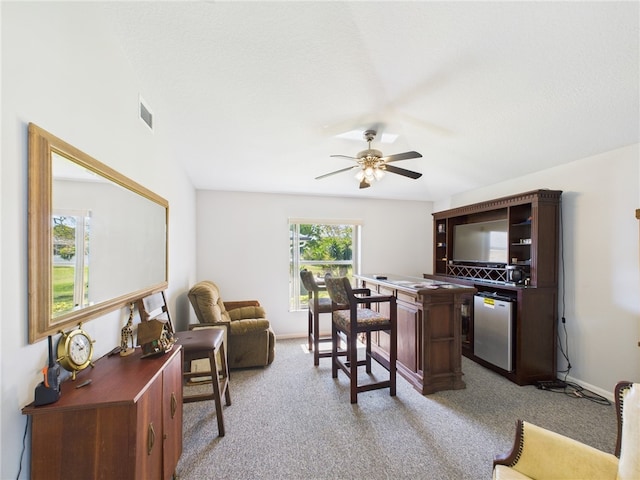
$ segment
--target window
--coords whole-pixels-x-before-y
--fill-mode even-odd
[[[315,223],[309,220],[290,220],[289,225],[290,249],[290,311],[302,310],[307,308],[307,292],[301,284],[299,271],[303,269],[311,270],[319,281],[328,273],[334,276],[343,276],[352,277],[354,273],[359,273],[359,250],[360,226],[358,222],[352,221],[326,221]]]

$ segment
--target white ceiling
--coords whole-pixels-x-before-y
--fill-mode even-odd
[[[156,129],[168,135],[176,157],[180,159],[197,189],[210,189],[424,200],[434,200],[639,142],[639,2],[263,2],[185,1],[179,2],[116,2],[105,5],[105,16],[146,90],[140,92],[154,114]],[[340,139],[335,136],[351,130],[363,130],[374,124],[384,125],[384,132],[400,135],[392,145],[376,141],[371,145],[387,155],[416,149],[424,158],[399,162],[393,165],[424,173],[417,181],[389,173],[371,188],[361,191],[351,171],[315,181],[318,175],[350,166],[349,160],[328,157],[332,154],[354,155],[367,147],[365,141]]]

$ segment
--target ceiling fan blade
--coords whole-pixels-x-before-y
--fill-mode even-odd
[[[356,165],[349,167],[335,171],[321,175],[317,177],[315,177],[316,180],[324,178],[330,176],[347,171],[351,170],[355,168],[359,168],[359,165]]]
[[[380,158],[383,162],[392,162],[417,158],[421,158],[422,156],[419,152],[412,151],[396,154],[395,154]]]
[[[395,166],[389,165],[385,165],[384,168],[386,171],[397,174],[414,179],[419,179],[422,175],[422,173],[420,173],[401,168]]]
[[[344,155],[330,155],[330,157],[335,158],[342,158],[346,159],[353,160],[357,161],[358,159],[355,157],[348,156]]]

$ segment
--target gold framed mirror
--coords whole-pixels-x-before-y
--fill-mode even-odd
[[[136,299],[168,287],[168,201],[34,124],[29,124],[28,271],[29,343],[33,343],[72,325],[92,319],[129,304]]]

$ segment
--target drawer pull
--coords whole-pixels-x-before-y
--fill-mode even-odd
[[[175,416],[177,409],[177,401],[176,397],[175,392],[172,392],[171,395],[171,408],[170,406],[171,412],[171,418],[172,420]]]
[[[148,432],[148,446],[147,444],[148,450],[148,455],[151,455],[155,442],[155,429],[154,431],[153,423],[149,423]]]

